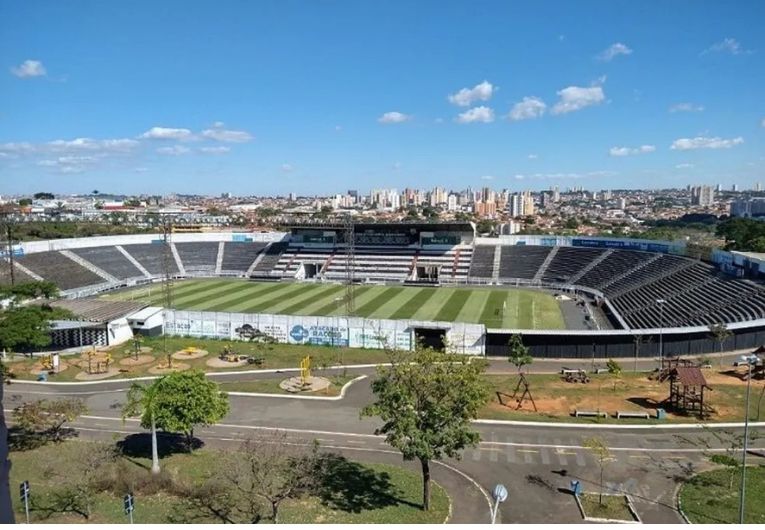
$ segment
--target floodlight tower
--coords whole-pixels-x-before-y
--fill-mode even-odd
[[[354,316],[355,308],[354,278],[355,256],[355,228],[353,218],[349,212],[344,218],[344,231],[346,242],[346,247],[345,260],[346,258],[345,297],[346,313],[348,317]]]

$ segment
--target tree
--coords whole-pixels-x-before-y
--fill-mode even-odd
[[[531,364],[533,362],[533,358],[529,353],[529,348],[524,345],[520,334],[515,334],[511,336],[509,343],[509,355],[508,360],[511,364],[515,365],[519,374],[520,374],[524,366]]]
[[[606,365],[608,373],[612,376],[613,380],[613,389],[615,392],[617,382],[621,379],[622,371],[623,371],[621,365],[616,361],[612,359],[608,359]]]
[[[0,347],[7,350],[22,349],[38,349],[47,346],[51,343],[50,330],[50,320],[58,318],[66,318],[72,315],[67,311],[46,306],[28,305],[27,306],[13,307],[0,313]]]
[[[87,408],[81,399],[62,399],[60,400],[40,400],[23,404],[13,410],[14,422],[22,429],[30,434],[42,436],[58,443],[62,441],[65,433],[63,428],[66,423],[70,423],[87,412]]]
[[[54,198],[54,194],[47,192],[38,192],[33,195],[34,200],[35,199],[42,200],[53,200]]]
[[[320,475],[322,459],[319,454],[317,443],[310,447],[288,443],[286,433],[277,432],[270,435],[245,440],[235,452],[226,453],[214,470],[202,484],[190,487],[184,495],[188,501],[179,517],[187,519],[207,518],[212,517],[224,523],[243,523],[252,524],[262,522],[277,523],[279,509],[284,500],[298,497],[316,488]]]
[[[115,445],[97,442],[84,443],[80,441],[68,444],[64,444],[65,452],[47,463],[44,473],[48,477],[56,477],[51,483],[55,485],[46,497],[47,504],[43,505],[40,501],[34,501],[34,509],[49,513],[77,513],[88,520],[92,514],[92,503],[96,496],[103,491],[104,479],[108,474],[118,457]]]
[[[122,417],[123,421],[132,416],[140,416],[142,427],[151,429],[152,464],[151,469],[151,474],[158,475],[160,472],[160,466],[158,454],[157,435],[156,409],[158,401],[156,398],[157,394],[157,387],[156,383],[146,386],[136,383],[133,384],[127,393],[126,402],[123,406],[122,413]]]
[[[604,468],[611,459],[611,452],[603,439],[599,437],[594,437],[584,440],[583,445],[586,448],[595,456],[598,462],[600,474],[600,483],[599,504],[603,505],[603,498],[604,480],[603,482]]]
[[[723,362],[722,357],[723,349],[725,341],[733,335],[733,334],[727,327],[726,323],[719,322],[721,323],[713,324],[709,325],[709,329],[711,334],[711,338],[712,338],[718,342],[719,351],[720,355],[720,366],[722,367]]]
[[[378,416],[383,422],[383,426],[377,429],[375,434],[385,434],[387,443],[401,451],[405,460],[419,460],[423,478],[423,510],[430,510],[430,461],[444,456],[459,458],[462,449],[476,445],[480,439],[479,433],[471,429],[471,422],[488,399],[488,389],[481,375],[485,369],[485,363],[473,361],[463,356],[451,356],[417,344],[412,352],[390,352],[391,362],[390,366],[379,367],[377,377],[371,385],[377,401],[362,409],[362,416]]]
[[[136,397],[147,391],[151,402],[149,407],[140,406],[143,411],[141,425],[145,428],[151,428],[154,421],[155,427],[168,432],[183,433],[186,437],[189,450],[193,450],[193,432],[195,427],[211,425],[223,418],[229,411],[228,395],[220,391],[218,384],[207,379],[202,371],[196,370],[187,372],[175,372],[162,377],[154,382],[146,391],[135,390]],[[140,397],[136,403],[142,404]]]
[[[642,345],[648,343],[652,340],[650,336],[642,335],[634,335],[633,340],[635,348],[635,354],[634,371],[637,372],[638,370],[638,361],[640,350]]]

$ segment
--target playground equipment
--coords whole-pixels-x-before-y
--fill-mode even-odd
[[[309,380],[311,376],[310,365],[311,367],[311,360],[310,356],[307,356],[301,360],[300,365],[300,370],[301,384],[305,385],[309,384]]]
[[[94,347],[94,349],[87,352],[88,362],[87,373],[92,375],[97,374],[102,374],[108,372],[112,359],[111,354],[107,352],[103,358],[96,358],[97,353]]]

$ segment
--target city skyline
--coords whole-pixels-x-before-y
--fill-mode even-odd
[[[561,2],[545,2],[532,7],[489,2],[468,6],[428,2],[411,6],[395,3],[381,7],[340,2],[321,4],[299,3],[301,10],[270,3],[193,4],[194,9],[182,10],[183,3],[164,2],[160,7],[140,2],[124,7],[91,3],[1,2],[0,90],[7,96],[0,110],[0,168],[4,175],[2,193],[86,193],[93,189],[129,194],[234,192],[239,195],[328,195],[352,188],[418,188],[542,190],[552,186],[596,189],[681,188],[689,184],[753,187],[765,168],[765,109],[758,90],[765,80],[763,54],[765,40],[754,23],[765,15],[763,4],[745,1],[729,6],[704,2],[686,2],[651,11],[628,3],[589,3],[591,13]]]

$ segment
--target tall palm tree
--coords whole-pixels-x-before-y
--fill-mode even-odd
[[[152,461],[151,470],[152,474],[160,474],[160,467],[158,453],[156,424],[155,417],[156,413],[155,408],[157,393],[157,384],[161,379],[154,382],[154,384],[146,386],[135,383],[132,385],[127,395],[127,400],[122,410],[122,415],[123,421],[130,416],[141,416],[141,425],[151,429]]]

